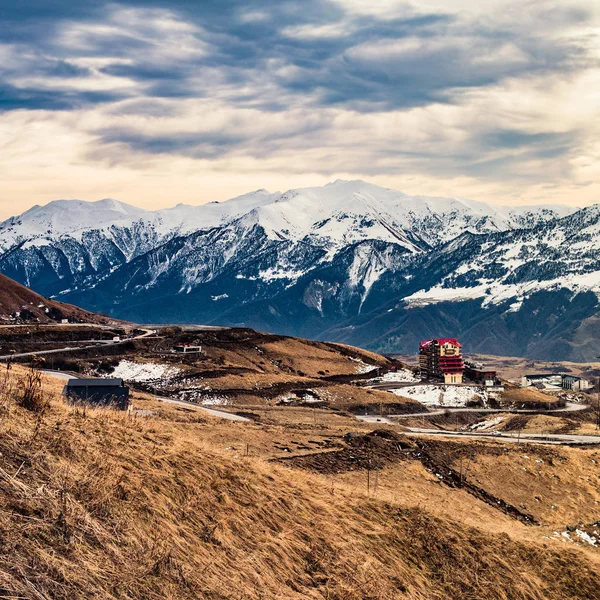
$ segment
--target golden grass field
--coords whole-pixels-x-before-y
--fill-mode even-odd
[[[597,515],[594,502],[599,501],[594,450],[552,449],[552,457],[542,448],[521,447],[505,452],[503,444],[488,443],[484,452],[465,442],[465,455],[455,442],[431,448],[451,462],[470,460],[469,472],[485,486],[494,486],[514,502],[531,503],[533,495],[549,495],[536,510],[545,525],[527,527],[462,490],[445,486],[416,461],[394,463],[379,473],[378,490],[365,491],[365,471],[325,474],[270,460],[290,453],[281,447],[328,440],[333,446],[317,452],[335,452],[347,431],[364,432],[364,425],[343,419],[311,423],[304,412],[263,423],[229,423],[192,409],[169,406],[137,393],[133,406],[151,411],[151,416],[67,407],[59,395],[63,382],[44,377],[37,412],[21,407],[26,369],[15,366],[0,377],[0,597],[36,599],[271,599],[390,600],[499,599],[556,600],[599,597],[599,555],[595,549],[551,539],[551,527],[580,515],[588,520]],[[559,502],[560,516],[554,518],[549,502]]]
[[[559,398],[550,394],[546,394],[532,387],[527,388],[511,387],[507,386],[501,396],[501,401],[503,406],[513,406],[526,408],[530,405],[535,405],[553,407],[551,406],[558,403]]]

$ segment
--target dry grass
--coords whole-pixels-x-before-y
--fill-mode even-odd
[[[559,403],[559,397],[544,393],[532,387],[526,388],[507,387],[501,397],[501,405],[506,406],[527,408],[533,406],[538,407],[546,406],[551,407]]]
[[[387,465],[377,473],[377,487],[375,487],[375,473],[370,473],[370,495],[374,498],[395,504],[399,503],[407,507],[425,510],[440,517],[457,520],[469,527],[475,527],[494,533],[506,533],[515,537],[521,537],[528,534],[527,527],[480,500],[476,499],[465,490],[458,488],[450,488],[441,483],[434,473],[430,472],[418,461],[408,461]],[[329,477],[337,483],[358,494],[367,493],[367,476],[365,471],[348,471]]]
[[[320,395],[328,400],[330,406],[356,413],[365,411],[370,413],[375,412],[379,414],[398,413],[424,410],[422,404],[417,401],[384,391],[357,386],[347,385],[337,385],[325,388]]]
[[[297,338],[285,338],[263,334],[255,334],[253,339],[225,347],[222,340],[205,341],[203,345],[206,357],[196,365],[200,368],[208,364],[224,369],[242,369],[255,372],[263,376],[276,375],[280,376],[318,378],[329,376],[359,373],[365,362],[374,365],[384,365],[389,362],[381,356],[355,348],[313,342]]]
[[[290,384],[299,387],[309,387],[314,380],[304,377],[279,373],[278,374],[270,373],[265,374],[253,372],[238,374],[226,374],[221,377],[208,379],[207,384],[213,391],[230,390],[250,391],[255,390],[269,389],[278,384]]]
[[[359,373],[361,364],[358,360],[366,360],[375,365],[385,364],[385,360],[379,355],[347,346],[322,344],[293,338],[287,338],[275,342],[267,343],[262,346],[267,360],[276,362],[282,366],[290,368],[303,373],[310,377],[328,376]]]
[[[543,446],[527,445],[520,447],[514,445],[499,453],[474,452],[467,462],[470,476],[476,483],[495,495],[531,514],[540,522],[555,528],[565,527],[569,523],[597,521],[600,513],[600,474],[598,468],[600,461],[600,452],[596,449],[557,447],[548,448]],[[458,466],[458,458],[453,464]]]
[[[596,598],[600,578],[590,560],[581,552],[562,548],[560,552],[535,544],[514,542],[508,535],[490,535],[415,508],[406,508],[332,487],[327,478],[279,467],[256,458],[233,457],[204,441],[202,434],[212,422],[180,422],[160,418],[140,419],[119,412],[69,409],[54,397],[42,417],[9,403],[0,434],[0,597],[35,599],[112,598],[143,599],[322,599],[339,600],[380,599],[507,599],[546,600]],[[231,424],[237,432],[245,425]]]
[[[127,360],[175,364],[181,371],[180,376],[169,382],[161,382],[160,391],[167,394],[185,389],[188,398],[199,399],[202,395],[219,394],[238,404],[252,405],[277,402],[279,397],[293,390],[321,389],[335,384],[328,379],[333,377],[350,378],[361,374],[365,369],[390,363],[386,358],[359,349],[292,338],[286,338],[249,331],[242,332],[224,331],[211,334],[209,339],[197,341],[204,347],[202,355],[173,355],[168,350],[174,338],[164,338],[159,345],[166,354],[160,356],[155,353],[146,358],[138,351]],[[349,385],[345,390],[341,386],[336,395],[343,404],[352,404]],[[364,396],[364,392],[357,391],[353,394]],[[381,396],[382,400],[391,400],[391,395],[387,398]],[[237,341],[236,336],[246,336]]]

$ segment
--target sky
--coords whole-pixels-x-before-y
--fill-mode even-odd
[[[136,0],[121,2],[56,0],[0,0],[0,217],[4,218],[58,198],[98,199],[109,197],[150,209],[223,200],[261,187],[273,191],[324,184],[335,179],[363,179],[412,194],[460,197],[502,204],[562,203],[582,206],[600,202],[600,3],[595,0],[423,0],[416,2],[381,0]]]

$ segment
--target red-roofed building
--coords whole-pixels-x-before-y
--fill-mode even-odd
[[[420,364],[421,376],[425,379],[443,379],[444,383],[453,384],[461,384],[463,379],[464,365],[461,351],[462,347],[456,338],[439,338],[437,339],[425,340],[420,342]]]

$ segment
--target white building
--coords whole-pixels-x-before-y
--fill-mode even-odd
[[[591,384],[586,380],[576,376],[564,374],[530,374],[522,376],[521,383],[521,387],[528,387],[533,386],[539,389],[550,391],[572,390],[573,391],[584,391],[590,388]]]

